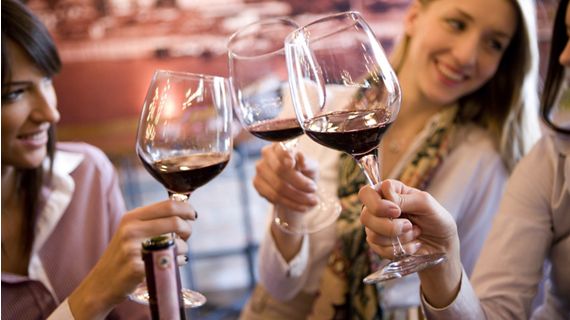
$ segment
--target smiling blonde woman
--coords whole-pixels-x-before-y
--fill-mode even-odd
[[[414,0],[407,11],[404,21],[404,34],[392,55],[392,64],[397,72],[402,90],[402,104],[398,118],[384,137],[381,155],[382,177],[400,179],[411,185],[429,192],[448,209],[457,223],[461,242],[461,259],[468,275],[472,271],[502,195],[504,185],[513,167],[538,138],[538,54],[534,3],[526,0]],[[417,276],[410,276],[376,286],[363,285],[362,279],[383,262],[381,257],[371,251],[367,244],[364,229],[359,220],[361,204],[357,197],[358,189],[366,183],[353,159],[322,148],[302,138],[299,153],[292,155],[275,145],[266,146],[258,163],[254,184],[258,192],[273,204],[288,207],[292,216],[298,207],[315,205],[314,193],[307,189],[315,175],[320,186],[336,188],[344,209],[335,226],[307,236],[289,235],[270,225],[260,249],[260,282],[242,315],[242,319],[319,318],[358,318],[362,319],[403,318],[421,316]],[[286,165],[294,156],[304,163],[317,162],[321,165],[300,175]]]

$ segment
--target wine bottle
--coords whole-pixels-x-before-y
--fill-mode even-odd
[[[146,278],[149,296],[149,303],[152,320],[186,320],[186,317],[181,292],[181,283],[176,261],[176,249],[173,238],[167,235],[151,238],[143,242],[143,247],[142,252],[145,268]]]

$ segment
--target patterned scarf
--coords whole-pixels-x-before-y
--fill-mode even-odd
[[[365,178],[356,162],[349,156],[342,154],[340,161],[339,184],[338,193],[343,210],[336,224],[337,241],[329,258],[327,266],[322,276],[318,294],[308,319],[382,319],[382,311],[379,307],[377,286],[363,284],[362,279],[369,274],[377,269],[380,263],[380,259],[367,245],[365,232],[359,220],[361,209],[361,204],[357,196],[359,189],[367,183]],[[437,114],[429,125],[427,137],[418,149],[416,153],[401,171],[397,178],[407,185],[421,189],[425,189],[442,162],[450,152],[455,130],[457,106],[443,110]]]

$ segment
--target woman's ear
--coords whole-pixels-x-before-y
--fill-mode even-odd
[[[404,17],[404,31],[407,36],[412,36],[416,27],[418,18],[421,13],[423,5],[420,2],[420,0],[413,0],[408,8],[406,13]]]

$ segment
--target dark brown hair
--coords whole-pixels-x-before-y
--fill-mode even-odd
[[[567,34],[565,18],[568,4],[568,0],[562,0],[559,4],[554,21],[551,41],[551,45],[547,72],[541,99],[541,115],[544,123],[554,130],[561,133],[570,134],[570,130],[566,129],[560,128],[552,124],[549,115],[551,110],[557,101],[560,88],[564,80],[564,67],[559,63],[559,58],[565,47],[569,39]]]
[[[14,0],[1,0],[1,50],[2,60],[1,64],[2,82],[2,98],[6,94],[7,84],[11,81],[12,71],[9,51],[8,40],[21,47],[38,69],[50,78],[61,70],[61,62],[53,40],[43,23],[23,4]],[[55,127],[51,125],[48,135],[47,153],[50,160],[50,166],[46,175],[42,166],[32,169],[16,169],[16,190],[22,190],[21,195],[24,207],[25,221],[22,227],[22,234],[24,238],[23,248],[26,253],[30,253],[34,238],[34,228],[40,207],[40,197],[42,185],[51,175],[51,165],[53,161],[55,146]]]

